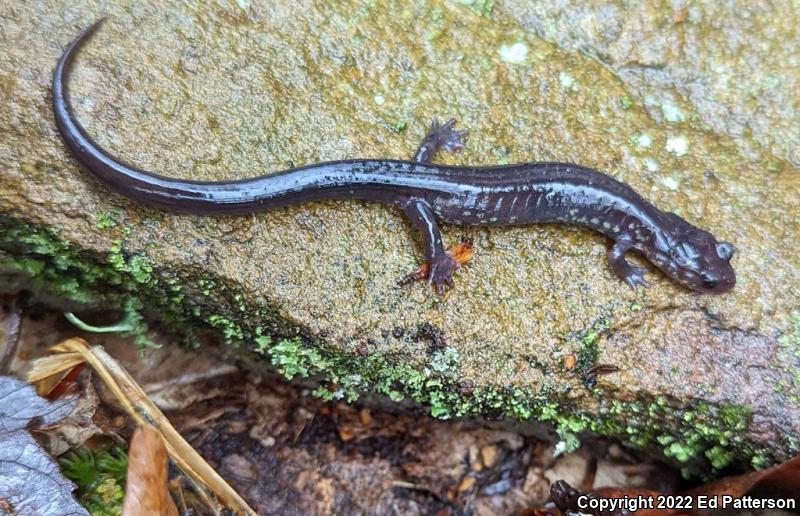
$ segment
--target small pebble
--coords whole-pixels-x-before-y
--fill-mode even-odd
[[[476,481],[475,477],[471,476],[465,476],[459,484],[458,489],[459,492],[464,492],[469,490],[475,485]]]
[[[481,458],[483,465],[490,468],[494,466],[497,460],[498,452],[496,445],[490,445],[482,448],[480,452]]]

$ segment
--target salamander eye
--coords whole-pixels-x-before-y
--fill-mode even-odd
[[[730,260],[735,252],[733,245],[727,242],[719,242],[716,246],[716,250],[717,254],[721,259],[726,260]]]

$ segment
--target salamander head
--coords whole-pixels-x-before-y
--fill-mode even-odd
[[[667,213],[669,220],[668,229],[655,235],[655,246],[646,253],[649,260],[670,277],[689,289],[703,293],[720,293],[730,290],[736,283],[735,273],[730,263],[735,250],[733,244],[718,241],[710,233],[692,225],[673,213]]]

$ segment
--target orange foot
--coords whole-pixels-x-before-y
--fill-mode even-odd
[[[449,256],[457,262],[458,266],[462,265],[471,259],[474,255],[473,242],[472,238],[466,237],[462,237],[461,242],[452,246],[446,251]],[[431,267],[429,262],[423,262],[417,269],[406,275],[397,283],[397,287],[402,287],[419,280],[429,279]],[[442,284],[433,285],[441,296],[440,291]]]

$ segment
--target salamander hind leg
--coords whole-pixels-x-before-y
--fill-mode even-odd
[[[462,236],[461,241],[447,249],[446,253],[453,257],[457,261],[459,265],[463,265],[471,259],[474,255],[474,240],[470,237]],[[397,284],[398,288],[423,279],[428,279],[430,272],[430,264],[424,261],[419,267],[404,276]]]
[[[445,251],[439,229],[433,213],[428,203],[421,199],[410,199],[401,204],[402,209],[414,226],[422,233],[425,258],[429,267],[427,278],[429,284],[433,286],[439,296],[443,296],[444,286],[453,287],[452,273],[461,266],[459,262],[450,254]]]
[[[631,265],[625,258],[625,253],[633,247],[633,242],[630,238],[622,237],[613,244],[607,255],[608,262],[615,273],[629,285],[633,289],[640,285],[646,288],[651,285],[644,277],[647,270],[642,267]]]
[[[468,130],[455,130],[456,119],[452,118],[441,125],[437,119],[433,119],[429,131],[421,143],[412,159],[415,161],[423,163],[429,163],[437,152],[442,149],[450,152],[454,152],[463,148],[465,144],[465,140],[468,135]]]

